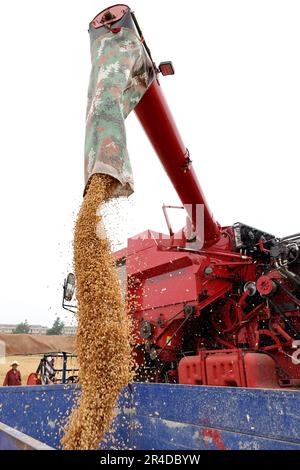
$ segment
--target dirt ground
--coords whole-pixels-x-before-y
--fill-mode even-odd
[[[43,356],[41,355],[18,355],[14,356],[5,356],[5,363],[0,362],[0,386],[2,386],[6,374],[10,367],[11,362],[14,360],[18,361],[20,364],[19,369],[21,373],[22,385],[26,385],[27,380],[28,376],[31,372],[35,372],[39,364],[40,360]],[[78,367],[77,366],[75,357],[74,359],[69,359],[68,364],[68,368]],[[56,368],[60,368],[62,366],[61,359],[57,359],[55,364]]]

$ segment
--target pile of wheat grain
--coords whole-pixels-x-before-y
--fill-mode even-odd
[[[118,278],[113,257],[110,250],[110,243],[106,238],[99,214],[99,206],[112,195],[115,186],[115,180],[108,175],[93,175],[85,196],[76,222],[74,238],[74,264],[78,305],[78,324],[76,346],[80,371],[79,375],[81,390],[78,406],[74,408],[62,439],[63,448],[67,450],[88,450],[98,448],[104,434],[109,428],[114,416],[114,409],[121,389],[132,379],[133,361],[131,354],[130,337],[131,325],[123,302]]]

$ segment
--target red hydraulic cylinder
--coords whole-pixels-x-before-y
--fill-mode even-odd
[[[136,114],[153,146],[173,185],[182,203],[188,205],[187,210],[189,216],[197,232],[196,221],[196,212],[195,208],[197,204],[204,204],[204,242],[206,246],[218,241],[220,234],[220,227],[214,219],[190,161],[188,152],[183,142],[162,91],[158,81],[154,81],[140,101],[135,110]]]

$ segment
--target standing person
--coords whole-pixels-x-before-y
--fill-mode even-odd
[[[4,382],[3,381],[3,386],[18,386],[22,385],[21,380],[21,376],[20,371],[17,369],[19,365],[20,364],[16,361],[15,361],[11,363],[11,368],[7,373]]]

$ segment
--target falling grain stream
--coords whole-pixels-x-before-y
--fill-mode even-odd
[[[78,327],[76,341],[76,345],[80,370],[80,383],[81,391],[77,406],[73,410],[62,440],[62,447],[67,450],[89,450],[98,448],[105,432],[110,428],[114,415],[114,409],[121,390],[132,379],[133,361],[131,356],[130,337],[131,326],[122,297],[118,278],[113,257],[110,250],[110,244],[105,235],[99,209],[104,201],[110,198],[115,188],[115,180],[106,175],[94,174],[87,189],[76,223],[74,238],[74,264],[78,305]]]

